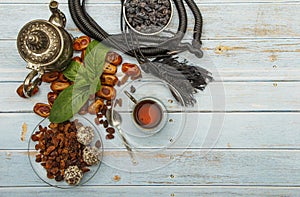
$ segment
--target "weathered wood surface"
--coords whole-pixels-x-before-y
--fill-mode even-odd
[[[300,154],[299,150],[212,150],[203,155],[200,149],[192,149],[187,151],[182,155],[182,150],[170,150],[165,154],[158,153],[154,155],[150,156],[145,155],[139,162],[143,169],[148,169],[151,171],[142,172],[138,173],[134,172],[139,166],[130,167],[131,172],[127,172],[127,165],[128,153],[124,150],[120,151],[116,150],[110,151],[106,151],[103,158],[104,162],[101,166],[96,176],[85,185],[163,185],[203,185],[246,186],[250,185],[253,186],[257,185],[266,186],[299,186],[300,178]],[[4,179],[0,179],[0,185],[5,187],[14,186],[45,186],[45,183],[36,176],[32,170],[27,157],[27,151],[8,151],[0,151],[0,162],[1,166],[0,171]],[[153,160],[159,168],[154,170],[152,168]],[[114,181],[115,174],[121,177],[120,181]],[[124,160],[124,165],[115,162]],[[116,164],[119,168],[114,168]]]
[[[220,3],[199,5],[205,18],[204,23],[203,39],[227,39],[264,38],[300,38],[300,29],[299,12],[300,6],[298,2],[285,3],[276,3],[272,4],[268,3],[230,3],[226,4]],[[0,20],[1,35],[0,39],[15,39],[19,30],[24,24],[33,19],[42,18],[47,19],[47,5],[43,4],[23,4],[22,6],[13,4],[2,4],[0,8],[0,18],[6,18],[9,16],[14,16],[14,23],[10,23],[10,28],[7,28],[7,20]],[[95,4],[88,7],[90,13],[100,25],[105,26],[107,31],[115,33],[119,32],[119,12],[120,8],[119,4],[105,3],[101,4]],[[67,25],[67,29],[72,33],[77,34],[79,33],[75,25],[69,20]],[[177,28],[176,13],[174,19],[170,25],[170,29]],[[66,14],[70,20],[70,18],[67,5],[62,5],[61,8]],[[189,24],[189,32],[193,32],[192,24]],[[28,14],[28,9],[29,11],[35,15]],[[15,14],[15,10],[18,10],[18,14]],[[189,17],[191,17],[191,13],[189,13]],[[103,13],[105,17],[103,21]]]
[[[103,196],[118,197],[125,194],[132,197],[138,197],[143,196],[147,194],[154,196],[175,196],[184,197],[189,196],[193,197],[206,196],[224,196],[237,197],[244,196],[255,197],[259,196],[272,197],[293,196],[297,196],[299,193],[299,187],[255,187],[247,186],[243,187],[229,186],[225,187],[221,186],[138,186],[87,186],[87,187],[68,190],[51,189],[51,195],[56,196],[62,195],[69,196],[76,196],[80,192],[84,190],[84,194],[87,196],[94,197]],[[49,187],[35,187],[34,189],[25,187],[15,188],[11,188],[0,188],[1,195],[4,196],[17,196],[15,197],[23,196],[24,193],[29,196],[45,196],[49,195]]]
[[[211,148],[223,149],[278,149],[300,149],[300,136],[296,134],[300,126],[300,113],[228,113],[225,117],[222,128],[216,137],[217,141],[215,145]],[[32,113],[1,113],[0,117],[1,133],[6,133],[0,139],[0,150],[27,149],[27,143],[34,128],[41,118]],[[206,123],[211,122],[211,114],[203,113],[190,113],[187,117],[187,124],[184,131],[184,135],[193,137],[187,138],[182,137],[175,144],[173,148],[188,148],[184,146],[188,144],[190,148],[210,148],[212,147],[202,145],[210,127],[210,125]],[[27,132],[25,136],[25,141],[21,141],[22,124],[26,122],[27,128]],[[114,147],[110,141],[103,140],[105,149]],[[106,134],[100,125],[99,129],[102,135]],[[196,118],[199,122],[193,122]],[[112,142],[118,141],[115,138]],[[119,143],[120,148],[124,147]]]
[[[198,60],[193,57],[195,56],[185,53],[180,56],[190,60],[193,65],[199,65],[211,71],[216,80],[231,81],[258,81],[256,80],[264,81],[268,80],[275,81],[299,81],[300,71],[299,62],[297,58],[300,53],[300,40],[294,39],[284,39],[280,40],[272,39],[256,39],[252,40],[243,40],[239,41],[233,40],[208,40],[203,43],[203,48],[205,55],[203,59]],[[18,54],[15,40],[0,40],[0,52],[2,54],[0,57],[1,66],[0,81],[22,81],[29,72],[25,63]]]
[[[32,171],[27,156],[27,142],[34,127],[41,119],[31,112],[35,102],[46,102],[46,95],[49,90],[47,83],[42,85],[40,93],[35,97],[26,100],[19,98],[14,92],[29,71],[25,69],[25,63],[19,56],[16,49],[16,39],[19,29],[27,22],[33,19],[49,17],[48,1],[38,0],[31,2],[27,0],[1,0],[0,5],[0,87],[1,96],[0,101],[0,175],[0,196],[56,196],[61,195],[118,196],[122,195],[137,196],[148,194],[152,196],[300,196],[299,152],[300,148],[299,122],[300,102],[300,69],[299,65],[300,41],[300,2],[296,0],[196,0],[204,16],[203,49],[206,57],[199,60],[188,54],[181,54],[193,63],[211,70],[216,80],[208,86],[207,90],[197,95],[198,105],[193,108],[188,108],[187,123],[184,131],[187,137],[178,139],[169,151],[158,154],[146,155],[141,159],[141,169],[162,166],[159,169],[137,174],[128,163],[128,155],[117,138],[112,142],[104,140],[105,152],[104,162],[95,178],[85,186],[70,190],[60,190],[47,187]],[[88,0],[88,10],[108,32],[119,33],[119,0]],[[67,6],[67,0],[61,0],[61,8],[67,16],[67,28],[74,36],[81,35],[71,20]],[[28,129],[24,142],[20,140],[22,123],[27,123]],[[217,131],[213,131],[212,120],[216,116],[222,120]],[[191,38],[192,24],[189,24],[187,42]],[[170,27],[176,28],[176,15]],[[115,175],[121,177],[119,181],[114,180]],[[178,113],[172,113],[176,120]],[[213,105],[220,100],[221,105]],[[102,13],[106,13],[104,21]],[[214,135],[208,135],[212,130]],[[168,107],[175,111],[177,108]],[[159,147],[153,146],[153,150]]]
[[[215,82],[210,84],[204,92],[200,92],[195,95],[198,102],[195,107],[188,107],[186,111],[200,111],[204,112],[233,111],[300,111],[300,105],[299,99],[300,93],[300,82],[234,82],[219,83]],[[44,83],[41,87],[39,94],[28,99],[20,98],[15,92],[17,88],[21,83],[0,83],[0,92],[5,92],[5,94],[0,97],[0,102],[6,104],[0,106],[0,112],[27,112],[32,111],[34,104],[38,102],[47,102],[47,94],[50,90],[49,85]],[[168,102],[167,106],[171,111],[175,111],[178,109],[175,104],[169,104]],[[150,94],[156,95],[156,90],[149,90]],[[170,96],[170,92],[165,92],[165,96]],[[224,99],[226,100],[224,102],[219,100]]]

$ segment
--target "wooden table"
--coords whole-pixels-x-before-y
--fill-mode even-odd
[[[0,145],[0,196],[134,196],[274,196],[300,196],[300,189],[300,112],[300,59],[300,2],[295,0],[284,1],[266,0],[196,0],[203,14],[204,20],[203,45],[205,55],[204,59],[197,59],[188,54],[182,54],[193,62],[212,71],[216,81],[211,83],[205,91],[197,94],[198,105],[188,109],[187,116],[186,136],[194,135],[188,147],[184,141],[175,142],[167,154],[157,154],[143,159],[141,163],[150,169],[155,165],[160,165],[159,169],[134,173],[134,168],[119,169],[103,162],[96,176],[84,186],[68,190],[57,189],[50,187],[38,178],[32,170],[27,157],[27,146],[31,131],[41,119],[31,111],[36,102],[46,102],[46,95],[49,89],[48,84],[43,84],[38,95],[29,99],[19,98],[15,91],[29,71],[25,67],[25,62],[19,57],[16,46],[16,36],[21,27],[28,21],[40,18],[47,19],[50,15],[47,0],[0,0],[0,90],[1,94],[0,119],[1,130]],[[108,32],[119,32],[119,0],[89,0],[88,10]],[[118,149],[106,149],[103,160],[113,160],[120,163],[129,158],[125,150],[121,145]],[[67,15],[67,28],[74,36],[81,35],[69,16],[66,0],[61,0],[61,8]],[[24,141],[20,140],[22,127],[25,122],[28,130]],[[191,39],[192,27],[190,23],[187,41]],[[176,27],[176,15],[170,27]],[[104,140],[104,145],[109,146],[109,142]]]

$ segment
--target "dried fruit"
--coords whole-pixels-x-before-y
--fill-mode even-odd
[[[98,99],[94,101],[88,108],[88,112],[91,114],[95,114],[99,113],[102,109],[104,105],[104,103],[102,99]]]
[[[100,87],[102,88],[96,93],[96,97],[97,96],[104,99],[109,100],[113,100],[116,96],[116,91],[113,87],[104,85]]]
[[[57,92],[59,92],[65,89],[70,86],[70,83],[69,82],[65,82],[55,81],[53,82],[52,82],[50,87],[52,91]]]
[[[58,95],[56,92],[50,92],[47,94],[48,102],[51,106],[52,106],[54,102]]]
[[[118,78],[114,75],[106,74],[102,74],[101,79],[100,77],[101,81],[101,84],[104,85],[115,86],[118,82]]]
[[[82,60],[81,57],[77,56],[76,56],[72,58],[72,60],[81,64],[82,64]]]
[[[83,62],[86,54],[86,49],[85,49],[83,50],[82,50],[81,55],[81,59]]]
[[[33,109],[34,112],[38,115],[42,117],[48,117],[50,114],[51,106],[48,104],[40,103],[36,103]]]
[[[109,74],[114,75],[117,71],[117,67],[114,65],[106,62],[104,65],[103,72],[105,74]]]
[[[59,73],[59,78],[57,79],[61,82],[68,82],[69,81],[68,78],[67,79],[63,73]]]
[[[77,51],[80,51],[86,49],[89,44],[91,41],[90,37],[86,36],[80,36],[79,38],[75,39],[74,43],[73,44],[73,49]]]
[[[123,63],[122,66],[122,72],[127,75],[130,76],[134,76],[138,74],[139,74],[139,70],[140,70],[136,64],[127,63]]]
[[[16,91],[19,96],[23,98],[27,98],[24,93],[24,89],[23,91],[24,87],[24,86],[22,83],[17,89]],[[38,86],[36,86],[33,91],[32,94],[32,96],[36,94],[39,90]]]
[[[42,77],[42,81],[45,82],[50,83],[58,79],[59,75],[59,72],[55,71],[53,72],[46,72]]]
[[[107,62],[116,66],[118,66],[122,63],[122,59],[121,55],[117,54],[119,53],[113,52],[108,52],[106,56],[106,62]]]

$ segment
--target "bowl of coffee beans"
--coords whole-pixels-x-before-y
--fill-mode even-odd
[[[131,29],[137,33],[144,35],[153,35],[157,34],[161,32],[168,26],[171,21],[173,14],[173,5],[171,0],[125,0],[123,8],[123,15],[125,20],[127,24]]]

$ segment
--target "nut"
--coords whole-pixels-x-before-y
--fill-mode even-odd
[[[116,96],[116,91],[113,87],[104,85],[102,87],[101,85],[101,89],[95,94],[99,97],[107,100],[113,100]]]
[[[88,108],[88,112],[91,114],[98,114],[102,109],[104,105],[104,103],[102,99],[98,99],[94,101]]]
[[[118,66],[122,63],[122,59],[121,55],[117,54],[119,53],[113,52],[108,52],[106,56],[106,62],[107,62],[116,66]]]
[[[55,81],[53,82],[52,82],[50,87],[52,91],[57,92],[59,92],[65,89],[70,86],[70,83],[69,82],[65,82]]]
[[[118,82],[118,78],[114,75],[106,74],[102,74],[101,79],[101,84],[104,85],[115,86]]]
[[[132,76],[136,76],[141,73],[140,72],[140,71],[139,67],[135,64],[127,63],[123,63],[122,68],[122,72],[126,74],[127,75]]]
[[[58,79],[59,75],[59,72],[55,71],[53,72],[46,72],[42,77],[42,81],[45,82],[50,83]]]
[[[24,86],[22,83],[17,89],[16,91],[19,96],[23,98],[27,98],[24,93],[24,89],[23,91],[24,87]],[[36,94],[39,90],[38,86],[36,86],[33,91],[32,94],[32,96]]]
[[[51,106],[52,106],[58,95],[56,92],[50,92],[47,94],[48,102],[50,105]]]
[[[105,74],[109,74],[114,75],[117,71],[117,67],[114,65],[106,62],[104,65],[103,72]]]
[[[85,49],[86,49],[89,44],[91,40],[90,37],[86,36],[80,36],[79,38],[75,39],[74,43],[73,44],[73,49],[77,51],[81,51]]]
[[[51,106],[48,104],[40,103],[36,103],[33,110],[36,114],[42,117],[48,117],[50,114]]]

